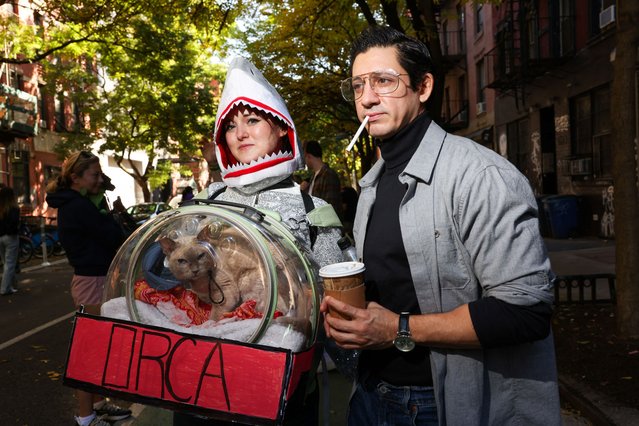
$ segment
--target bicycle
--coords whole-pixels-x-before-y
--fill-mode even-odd
[[[19,254],[18,260],[19,264],[27,263],[32,257],[34,253],[33,243],[29,237],[25,235],[19,235],[19,250],[18,254]]]
[[[39,220],[40,218],[28,216],[23,218],[20,234],[21,235],[29,239],[32,247],[32,255],[38,258],[43,258],[43,248],[46,247],[46,251],[48,255],[59,256],[66,254],[66,253],[59,239],[57,228],[47,224],[49,230],[45,232],[45,245],[42,244],[42,234],[33,220],[35,218]],[[25,240],[24,246],[25,257],[27,257],[28,245]],[[56,219],[47,217],[46,219],[51,221]],[[28,225],[29,221],[32,225]]]
[[[42,233],[34,233],[31,240],[33,244],[33,255],[37,258],[43,258],[43,249],[46,245],[47,254],[55,256],[60,256],[66,253],[62,245],[59,240],[57,230],[51,232],[47,232],[45,235],[45,245],[42,244]]]

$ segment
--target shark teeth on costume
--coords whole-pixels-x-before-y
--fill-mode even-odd
[[[223,121],[228,113],[234,110],[238,106],[244,106],[259,110],[270,116],[283,122],[290,126],[290,124],[286,118],[286,117],[276,114],[272,111],[261,108],[260,106],[242,99],[239,99],[232,103],[232,107],[228,108],[228,112],[222,117],[220,117],[220,120]]]
[[[240,163],[235,164],[226,168],[226,172],[231,173],[237,171],[245,170],[250,168],[261,162],[266,162],[278,159],[291,159],[293,156],[292,152],[288,151],[280,151],[277,153],[273,153],[269,155],[264,156],[252,161],[248,164]]]

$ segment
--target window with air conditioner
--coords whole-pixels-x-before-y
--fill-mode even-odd
[[[612,176],[611,134],[610,96],[610,87],[606,85],[573,98],[570,102],[571,126],[571,156],[567,173],[573,176],[589,176],[607,179]]]
[[[478,102],[476,105],[476,111],[477,115],[482,114],[486,112],[486,103],[484,102]]]
[[[616,16],[615,5],[611,5],[602,10],[599,15],[599,28],[602,29],[615,22]]]
[[[570,160],[569,169],[570,175],[575,176],[592,175],[592,158],[588,157],[580,158]]]

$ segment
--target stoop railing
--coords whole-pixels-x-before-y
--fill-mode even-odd
[[[606,273],[604,274],[578,275],[569,275],[557,276],[554,284],[555,300],[555,304],[570,303],[609,303],[616,304],[615,274]]]

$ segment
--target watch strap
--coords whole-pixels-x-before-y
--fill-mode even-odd
[[[399,316],[398,333],[398,335],[410,335],[409,319],[410,313],[408,312],[401,312]]]

